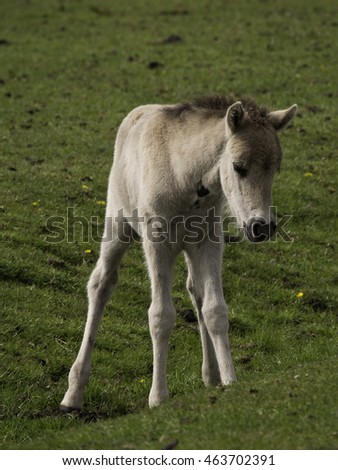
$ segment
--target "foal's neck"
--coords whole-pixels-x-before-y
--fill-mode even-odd
[[[196,118],[183,124],[177,134],[172,152],[172,162],[175,175],[181,186],[194,187],[201,182],[206,187],[219,185],[219,167],[220,159],[225,150],[226,143],[225,124],[224,119],[220,119],[200,117]]]

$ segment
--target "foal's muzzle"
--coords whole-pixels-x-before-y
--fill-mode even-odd
[[[264,218],[254,217],[249,220],[247,224],[244,224],[245,233],[249,241],[254,242],[262,242],[267,240],[272,237],[276,229],[276,225],[275,221],[268,222]]]

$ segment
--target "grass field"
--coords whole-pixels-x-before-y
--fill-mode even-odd
[[[2,0],[0,4],[0,61],[1,253],[1,424],[2,448],[160,449],[174,442],[177,449],[338,449],[337,351],[337,242],[338,238],[337,209],[338,156],[337,147],[338,6],[335,0],[213,0],[157,1],[77,0]],[[299,115],[281,137],[285,157],[274,186],[274,201],[279,215],[293,215],[285,228],[293,242],[276,241],[257,245],[242,243],[224,247],[224,288],[230,316],[230,339],[239,382],[226,389],[205,389],[200,378],[201,348],[196,324],[186,321],[192,308],[185,287],[186,271],[182,257],[178,259],[173,297],[179,315],[171,342],[168,372],[171,400],[159,409],[147,410],[152,362],[147,312],[151,296],[140,244],[134,244],[122,263],[120,284],[106,310],[94,352],[91,378],[86,391],[84,412],[63,416],[57,411],[67,383],[67,375],[81,340],[86,312],[86,283],[98,254],[105,207],[107,178],[112,161],[115,132],[126,113],[138,104],[176,102],[198,95],[214,93],[248,95],[274,110],[299,104]],[[50,217],[57,217],[67,236],[56,244],[46,240]],[[87,221],[82,231],[80,221]]]

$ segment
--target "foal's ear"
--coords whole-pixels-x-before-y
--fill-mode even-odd
[[[278,131],[282,129],[287,126],[295,115],[297,111],[297,105],[295,104],[290,107],[290,108],[283,110],[276,111],[268,113],[267,116],[268,119],[276,130]]]
[[[232,133],[237,131],[240,127],[244,117],[244,111],[241,101],[236,101],[238,102],[233,103],[228,109],[226,116],[226,122],[227,126]]]

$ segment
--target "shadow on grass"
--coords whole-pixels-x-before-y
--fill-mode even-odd
[[[116,418],[130,414],[134,414],[135,410],[125,407],[126,408],[120,408],[112,413],[105,413],[98,410],[90,410],[90,411],[85,408],[83,410],[65,411],[58,408],[51,407],[47,407],[43,410],[35,411],[26,414],[22,417],[28,420],[32,420],[43,419],[52,417],[56,418],[65,418],[70,419],[77,422],[81,422],[85,424],[92,423],[109,419]]]

